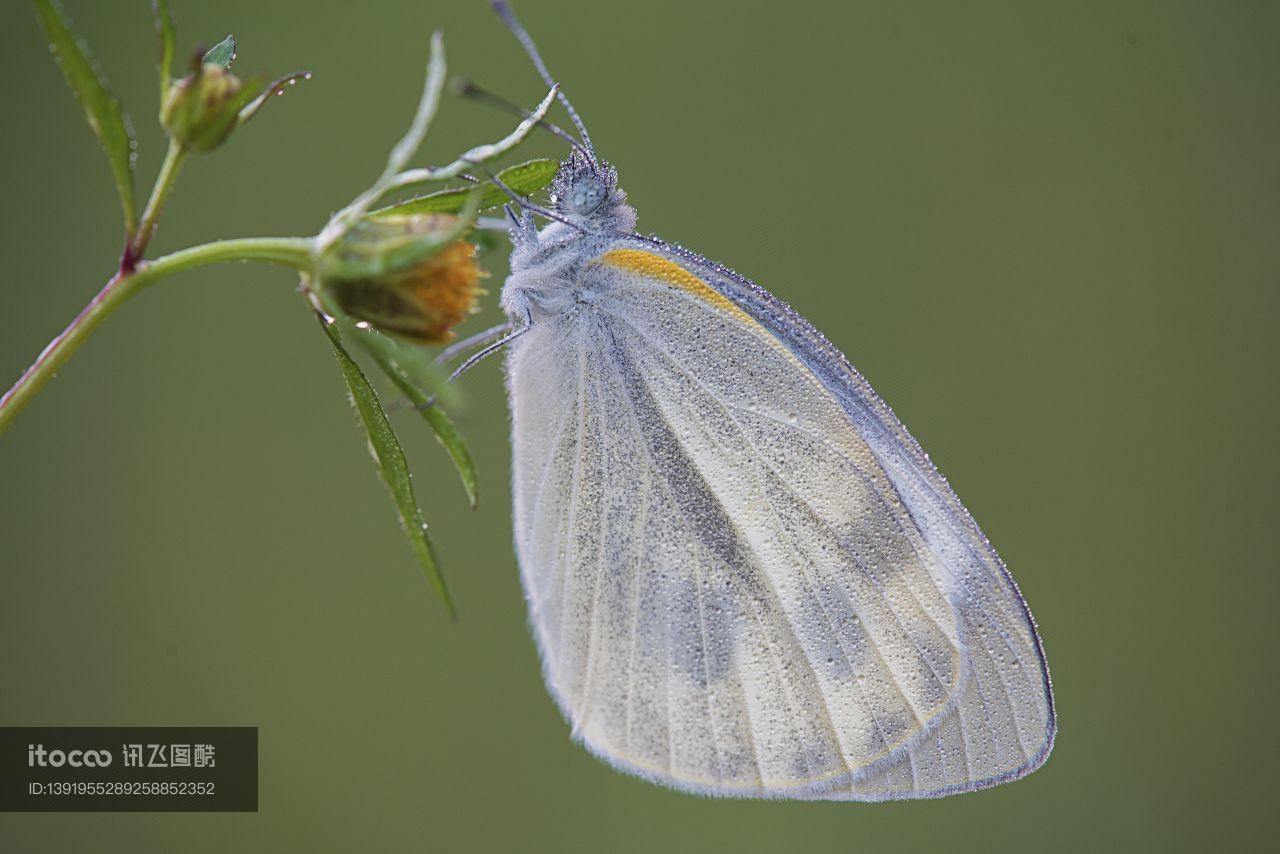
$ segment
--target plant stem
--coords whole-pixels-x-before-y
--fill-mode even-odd
[[[309,238],[247,238],[214,242],[184,249],[148,262],[137,263],[131,270],[118,272],[63,331],[50,342],[9,391],[0,398],[0,433],[4,432],[20,411],[25,407],[100,325],[108,317],[145,286],[184,270],[210,264],[237,261],[257,261],[280,264],[302,270],[309,268],[313,240]]]
[[[143,279],[145,284],[187,269],[211,264],[241,261],[256,261],[279,264],[301,270],[310,268],[313,238],[290,238],[245,238],[217,241],[180,250],[139,265],[133,277]]]
[[[151,239],[154,235],[158,220],[168,196],[176,184],[177,179],[188,156],[188,152],[174,140],[170,140],[169,146],[156,181],[133,236],[127,243],[121,259],[121,273],[130,273],[143,257]]]

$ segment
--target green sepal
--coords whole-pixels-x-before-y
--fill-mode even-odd
[[[219,65],[228,70],[236,57],[237,44],[233,35],[229,34],[222,40],[204,54],[203,63]]]

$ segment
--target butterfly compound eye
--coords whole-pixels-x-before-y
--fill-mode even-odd
[[[598,209],[603,202],[607,194],[603,183],[594,177],[584,177],[575,183],[570,192],[568,201],[574,214],[587,215]]]

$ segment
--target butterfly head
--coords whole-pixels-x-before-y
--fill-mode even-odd
[[[626,194],[618,187],[616,170],[605,162],[595,160],[575,148],[567,160],[563,161],[553,183],[551,199],[558,215],[569,222],[591,232],[629,232],[635,227],[635,212],[626,202]]]

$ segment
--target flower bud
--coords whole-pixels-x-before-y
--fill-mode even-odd
[[[485,273],[475,264],[476,247],[460,236],[466,230],[458,217],[442,214],[421,214],[405,216],[371,217],[359,223],[332,248],[319,263],[320,284],[343,311],[381,331],[422,344],[442,344],[454,338],[452,329],[477,310],[476,299],[482,292],[477,281]]]
[[[206,152],[222,145],[238,124],[241,110],[254,93],[247,98],[241,79],[221,64],[206,62],[170,86],[161,111],[161,123],[170,136],[188,151]]]

